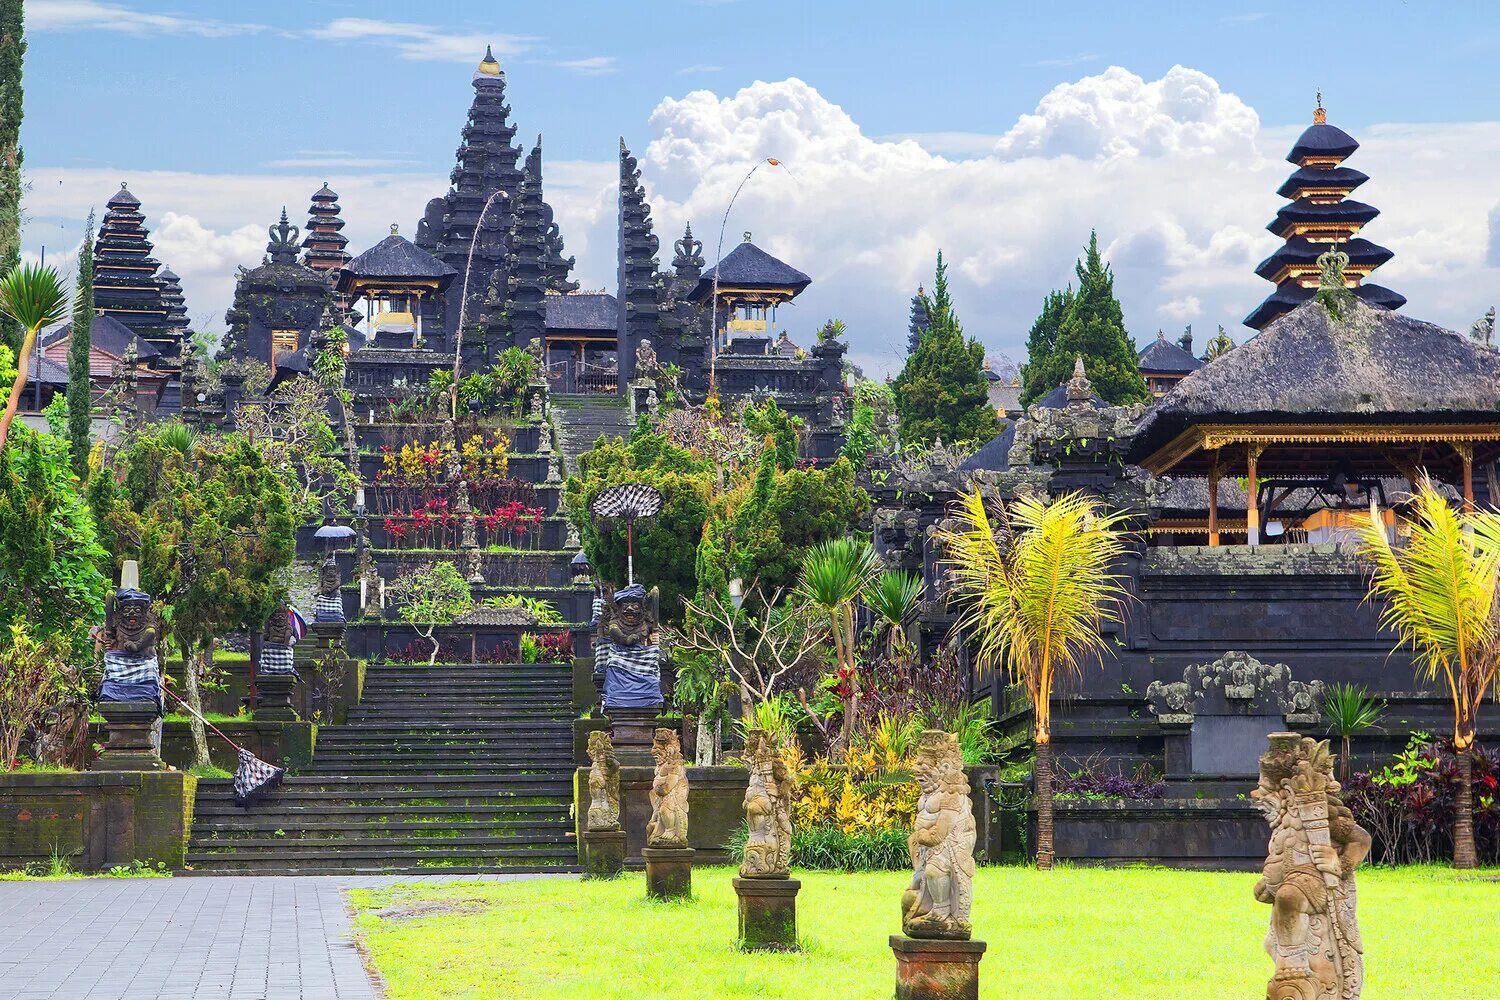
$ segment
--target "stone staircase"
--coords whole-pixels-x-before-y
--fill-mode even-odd
[[[550,397],[559,434],[559,443],[564,462],[564,470],[567,475],[577,474],[577,457],[592,448],[597,438],[602,434],[609,437],[628,436],[633,426],[628,401],[625,397],[611,394],[565,394],[555,393]]]
[[[200,781],[187,861],[193,874],[292,874],[529,872],[578,870],[570,808],[572,799],[571,674],[568,664],[385,664],[369,666],[362,700],[345,725],[320,727],[314,761],[307,773],[288,778],[274,795],[244,811],[233,804],[231,782],[225,778]]]

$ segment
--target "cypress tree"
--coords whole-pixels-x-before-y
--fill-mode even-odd
[[[26,46],[23,27],[23,0],[0,0],[0,276],[20,265],[20,219],[22,151],[18,144],[23,111],[22,68]],[[21,328],[13,319],[0,315],[0,341],[18,355],[21,341]]]
[[[1056,349],[1057,338],[1063,321],[1071,307],[1075,295],[1070,284],[1064,291],[1054,290],[1048,294],[1041,312],[1030,330],[1027,341],[1028,363],[1022,367],[1021,373],[1023,389],[1020,400],[1023,407],[1029,406],[1054,388],[1057,383],[1046,381],[1046,372],[1050,371],[1049,363]]]
[[[983,349],[976,339],[965,340],[959,318],[954,314],[946,277],[946,266],[939,252],[933,294],[922,299],[929,327],[893,385],[902,444],[931,444],[939,435],[946,443],[987,441],[999,432],[999,423],[988,399],[988,382],[983,371]]]
[[[90,377],[91,328],[94,315],[93,284],[93,240],[95,217],[91,209],[86,226],[86,234],[79,253],[74,305],[72,317],[68,363],[67,399],[69,414],[68,424],[72,464],[80,479],[85,478],[90,447],[90,423],[92,404]]]
[[[1088,377],[1097,394],[1109,404],[1120,405],[1148,401],[1149,394],[1139,370],[1135,345],[1125,331],[1121,306],[1114,295],[1112,270],[1102,260],[1094,231],[1083,259],[1074,265],[1079,286],[1059,327],[1053,348],[1042,365],[1032,361],[1032,379],[1028,381],[1028,388],[1044,386],[1039,392],[1048,391],[1071,376],[1075,357],[1082,356]]]

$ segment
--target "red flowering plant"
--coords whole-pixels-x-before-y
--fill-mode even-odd
[[[538,548],[540,541],[540,526],[545,516],[544,508],[528,506],[519,500],[512,500],[479,520],[485,530],[487,544],[515,548],[525,547]]]

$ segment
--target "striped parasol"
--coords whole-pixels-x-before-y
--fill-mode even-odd
[[[627,584],[633,584],[633,527],[636,520],[653,516],[660,511],[663,500],[661,493],[652,486],[636,483],[624,483],[601,490],[588,505],[589,512],[599,519],[619,519],[625,521],[627,533]]]

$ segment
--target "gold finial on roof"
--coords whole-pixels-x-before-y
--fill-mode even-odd
[[[493,56],[491,47],[487,45],[486,52],[476,71],[476,75],[498,76],[501,71],[499,63]]]
[[[1326,124],[1326,112],[1322,105],[1321,96],[1321,91],[1319,90],[1316,95],[1316,105],[1313,117],[1314,124]]]

